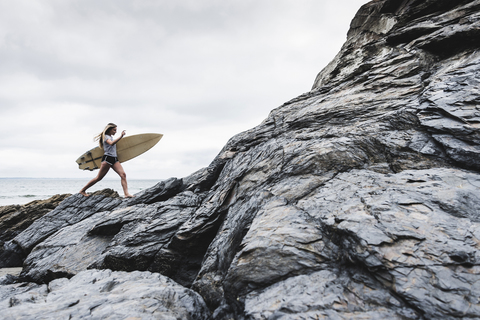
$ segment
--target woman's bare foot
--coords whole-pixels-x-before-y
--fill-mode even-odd
[[[130,194],[125,194],[125,198],[133,198],[136,197]]]
[[[90,196],[84,191],[80,191],[79,193],[86,197]]]

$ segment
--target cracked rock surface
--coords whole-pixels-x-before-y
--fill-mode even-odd
[[[132,300],[133,310],[154,316],[158,312],[169,312],[176,318],[216,319],[480,319],[480,82],[480,0],[412,0],[408,1],[376,0],[364,5],[353,19],[346,43],[332,62],[317,75],[312,90],[273,110],[260,125],[233,137],[209,166],[181,179],[168,179],[128,200],[102,195],[85,198],[74,194],[5,243],[4,254],[16,254],[24,264],[21,276],[0,278],[2,303],[11,314],[19,317],[26,312],[24,300],[32,300],[32,310],[48,309],[52,314],[79,316],[91,303],[89,299],[74,295],[71,301],[67,288],[48,293],[47,287],[69,288],[85,277],[101,274],[108,278],[125,277],[134,282],[143,277],[163,283],[154,294],[167,303],[140,309],[134,294]],[[81,284],[103,301],[98,312],[117,302],[89,281]],[[24,298],[30,287],[39,299]],[[55,297],[66,296],[63,302],[54,303],[52,293]],[[151,292],[149,285],[140,291]]]
[[[205,319],[209,316],[209,312],[202,298],[196,293],[175,283],[171,280],[159,274],[147,272],[113,272],[109,270],[89,270],[81,272],[70,279],[62,278],[51,281],[48,285],[17,285],[13,284],[0,286],[0,305],[2,309],[2,319],[78,319],[82,318],[105,319]]]

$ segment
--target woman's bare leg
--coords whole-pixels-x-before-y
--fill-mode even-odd
[[[121,180],[121,184],[126,198],[130,198],[135,197],[128,193],[128,186],[126,178],[126,174],[120,162],[116,162],[112,167],[115,172],[120,176]]]
[[[102,180],[105,175],[106,175],[110,168],[110,165],[106,162],[102,162],[98,173],[96,177],[91,180],[81,189],[79,193],[85,196],[89,196],[88,195],[86,192],[86,190],[98,182],[98,181]]]

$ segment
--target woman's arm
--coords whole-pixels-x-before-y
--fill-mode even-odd
[[[108,139],[104,142],[108,143],[109,145],[113,145],[115,144],[120,140],[121,140],[126,133],[124,129],[121,134],[118,138],[114,139],[115,140]]]

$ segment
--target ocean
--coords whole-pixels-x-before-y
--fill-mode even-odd
[[[41,200],[49,198],[54,195],[69,193],[73,194],[78,193],[81,188],[90,180],[88,179],[61,179],[21,178],[0,178],[0,206],[16,204],[24,204],[36,200]],[[104,179],[86,191],[89,193],[106,188],[116,190],[120,196],[123,196],[123,190],[121,186],[120,179]],[[134,194],[157,184],[160,180],[128,180],[129,193]]]

